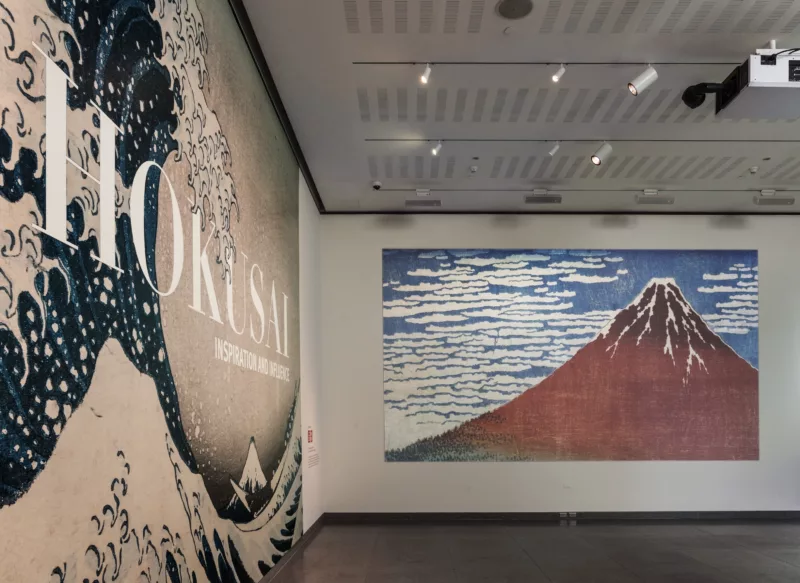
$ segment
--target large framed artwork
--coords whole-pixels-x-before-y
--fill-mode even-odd
[[[384,250],[383,255],[383,310],[385,454],[387,461],[704,460],[758,460],[759,454],[758,320],[758,252],[743,250],[545,250]]]
[[[254,583],[270,571],[302,534],[301,425],[299,421],[299,369],[298,165],[230,4],[220,0],[0,0],[0,389],[0,580],[11,583],[99,581]]]

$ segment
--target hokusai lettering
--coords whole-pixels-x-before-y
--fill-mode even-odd
[[[99,257],[92,254],[92,258],[117,270],[115,210],[115,141],[117,132],[124,133],[103,111],[99,105],[93,104],[100,116],[100,178],[92,176],[67,154],[67,83],[75,84],[45,52],[33,45],[46,59],[46,145],[49,163],[46,170],[45,227],[32,223],[32,228],[72,248],[77,248],[67,237],[67,163],[71,164],[86,176],[100,185],[99,215],[100,223]],[[271,284],[268,321],[261,296],[265,292],[262,268],[253,262],[249,274],[250,301],[257,315],[259,334],[255,334],[252,318],[248,320],[248,302],[244,303],[241,326],[237,329],[234,305],[234,260],[225,278],[227,323],[236,335],[243,335],[249,322],[250,336],[253,340],[275,350],[281,356],[289,358],[288,296],[281,292],[282,302],[278,301],[274,279]],[[184,236],[179,204],[172,183],[160,165],[153,161],[145,161],[136,171],[131,191],[131,226],[136,256],[141,266],[148,266],[145,236],[146,221],[145,202],[149,173],[155,169],[163,177],[169,191],[172,212],[173,266],[169,289],[159,290],[146,267],[141,270],[152,291],[161,296],[173,295],[179,285],[184,265]],[[208,255],[208,246],[217,233],[214,223],[206,241],[202,242],[202,222],[198,207],[192,211],[192,302],[190,308],[218,323],[223,324]],[[247,273],[247,254],[239,252],[243,259],[243,274]],[[208,305],[209,315],[203,309],[204,304]],[[256,285],[255,270],[259,275]]]

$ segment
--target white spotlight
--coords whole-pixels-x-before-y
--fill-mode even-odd
[[[431,75],[432,69],[430,64],[426,64],[426,65],[425,69],[423,73],[420,77],[420,82],[423,84],[428,84]]]
[[[552,76],[552,80],[554,83],[558,83],[566,71],[566,66],[562,63],[556,73]]]
[[[443,146],[441,141],[439,141],[436,146],[432,148],[431,152],[433,156],[438,156],[441,151]]]
[[[644,91],[658,79],[658,75],[656,70],[652,66],[648,66],[646,70],[644,71],[631,82],[627,85],[629,90],[636,97]]]
[[[597,166],[601,165],[604,159],[611,153],[613,148],[608,142],[602,144],[600,148],[592,155],[591,160],[593,164]]]
[[[554,146],[550,149],[549,154],[551,157],[555,155],[558,151],[560,148],[560,143],[558,142],[556,142]]]

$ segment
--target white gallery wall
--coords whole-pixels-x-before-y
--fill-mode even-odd
[[[325,379],[320,404],[325,442],[325,512],[515,512],[600,511],[800,510],[800,247],[800,217],[606,216],[328,216],[321,217],[319,246],[321,379]],[[442,249],[474,248],[683,249],[755,249],[759,251],[760,295],[760,462],[551,462],[460,463],[388,463],[384,461],[382,321],[382,252],[383,248]],[[304,344],[311,340],[307,328],[303,327]],[[306,489],[307,513],[311,497]]]
[[[301,172],[299,183],[299,224],[300,290],[301,374],[301,413],[303,453],[303,483],[304,531],[308,530],[318,519],[323,512],[322,471],[318,459],[320,432],[319,414],[320,410],[320,372],[319,368],[320,348],[319,329],[320,307],[319,281],[320,217],[307,185]],[[310,428],[313,433],[313,444],[309,443],[308,434]]]

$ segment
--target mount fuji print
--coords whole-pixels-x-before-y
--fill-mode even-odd
[[[383,268],[385,447],[387,461],[717,460],[758,460],[759,454],[758,323],[758,259],[756,251],[554,250],[385,250]]]

